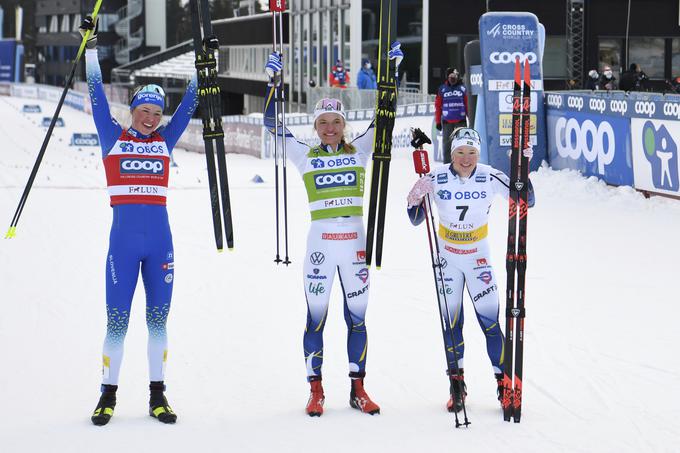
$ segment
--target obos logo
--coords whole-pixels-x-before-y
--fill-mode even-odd
[[[456,192],[454,196],[456,200],[482,199],[486,198],[487,194],[486,191],[474,191],[470,192],[467,191],[463,192]]]
[[[568,107],[577,109],[580,112],[584,105],[584,99],[580,97],[569,96],[567,99],[567,105]]]
[[[483,87],[483,79],[482,74],[475,73],[477,74],[472,74],[470,77],[470,84],[473,86]]]
[[[677,191],[680,187],[680,180],[678,176],[678,150],[675,142],[666,127],[662,124],[657,130],[652,121],[647,121],[643,127],[642,133],[643,147],[646,158],[651,165],[653,183],[656,188],[672,191]]]
[[[134,152],[134,145],[131,143],[126,143],[120,143],[119,147],[120,147],[122,152],[130,153]]]
[[[345,158],[340,158],[332,159],[327,161],[326,164],[329,168],[336,167],[346,166],[351,165],[356,165],[356,159],[353,157],[343,157]]]
[[[152,174],[163,173],[164,166],[162,159],[121,159],[120,164],[120,169],[121,173],[128,174],[134,173],[135,174]]]
[[[324,168],[325,164],[324,164],[323,160],[316,158],[311,160],[311,164],[315,169],[318,168]]]
[[[562,96],[555,94],[549,94],[547,97],[547,102],[548,106],[559,108],[563,106],[563,101]]]
[[[555,140],[558,153],[561,157],[578,160],[582,154],[586,161],[591,163],[597,161],[598,173],[604,175],[605,167],[613,162],[615,154],[616,144],[614,131],[611,125],[605,121],[596,126],[592,120],[585,120],[581,126],[576,119],[559,118],[556,123],[555,130]]]
[[[680,120],[680,103],[672,103],[666,102],[663,107],[663,111],[664,115],[676,118]]]
[[[525,61],[531,64],[537,62],[537,55],[533,52],[522,53],[520,52],[492,52],[490,55],[490,59],[491,63],[498,64],[505,64],[514,63],[518,57],[521,64]]]
[[[596,111],[600,113],[601,114],[605,111],[606,107],[606,101],[603,99],[590,98],[589,103],[589,107],[591,111]]]
[[[642,115],[646,115],[650,117],[654,115],[656,107],[653,102],[645,101],[636,101],[634,105],[634,109],[636,114]]]
[[[322,189],[345,186],[356,186],[357,177],[355,171],[347,171],[349,172],[327,173],[317,174],[314,178],[315,185],[317,189]]]
[[[628,107],[628,103],[624,100],[610,100],[609,105],[610,110],[614,113],[620,113],[622,116],[626,114]]]

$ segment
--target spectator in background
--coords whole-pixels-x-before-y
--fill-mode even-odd
[[[457,69],[451,68],[446,68],[447,80],[438,88],[435,100],[435,123],[438,130],[442,131],[443,137],[443,155],[444,163],[448,164],[451,163],[451,137],[454,131],[461,127],[467,127],[467,101],[466,88],[462,83]]]
[[[329,76],[329,84],[331,87],[346,88],[348,86],[350,79],[348,71],[344,67],[342,62],[339,58],[331,69]]]
[[[586,80],[584,85],[584,89],[591,90],[600,90],[599,80],[600,76],[597,70],[593,69],[589,71],[588,76]]]
[[[671,88],[673,93],[675,93],[680,94],[680,77],[677,77],[668,82]]]
[[[602,74],[598,80],[600,90],[605,90],[609,91],[618,89],[618,84],[616,81],[617,79],[613,76],[613,72],[610,66],[604,66]]]
[[[364,59],[362,62],[362,67],[357,76],[357,87],[360,89],[377,89],[377,85],[376,76],[368,59]]]
[[[622,73],[621,78],[619,85],[619,89],[626,91],[643,91],[645,83],[648,79],[647,75],[643,72],[638,64],[632,63],[630,66],[629,70]]]

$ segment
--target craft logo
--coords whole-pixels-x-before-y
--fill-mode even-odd
[[[310,262],[314,265],[320,265],[325,261],[325,257],[323,253],[319,252],[313,252],[310,256]]]
[[[362,268],[359,272],[355,274],[364,284],[366,283],[369,277],[369,272],[367,268]]]
[[[484,271],[477,276],[477,279],[481,280],[483,282],[488,285],[492,280],[492,275],[490,271]]]
[[[677,191],[680,187],[680,182],[678,172],[678,150],[675,142],[666,127],[662,125],[657,129],[652,121],[646,121],[642,130],[642,138],[644,153],[647,160],[651,164],[653,184],[655,188],[671,191]]]

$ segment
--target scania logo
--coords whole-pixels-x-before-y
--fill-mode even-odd
[[[163,162],[159,159],[122,159],[120,162],[120,168],[122,173],[154,174],[163,172]]]
[[[680,119],[680,103],[674,103],[666,102],[663,107],[663,111],[664,115],[677,118],[678,119]]]
[[[596,111],[600,113],[601,114],[605,111],[606,107],[606,101],[603,99],[591,98],[589,101],[589,107],[591,111]]]
[[[472,74],[470,77],[470,82],[472,86],[479,86],[479,87],[483,86],[483,79],[482,74]]]
[[[590,163],[597,161],[598,173],[604,176],[605,166],[611,164],[614,158],[616,147],[615,133],[609,122],[604,121],[597,125],[592,120],[586,120],[581,124],[574,118],[567,119],[563,117],[557,120],[555,127],[555,142],[558,153],[561,157],[577,160],[583,155],[584,159]]]
[[[522,53],[520,52],[492,52],[490,55],[490,59],[491,63],[498,64],[503,64],[514,63],[518,57],[521,63],[525,61],[531,64],[537,62],[537,55],[533,52]]]
[[[624,100],[610,100],[609,102],[609,106],[610,110],[614,113],[620,113],[622,116],[626,114],[628,107],[628,103]]]
[[[559,108],[562,107],[563,101],[562,96],[555,94],[548,94],[547,98],[547,102],[548,106]]]
[[[584,104],[584,98],[580,97],[569,96],[567,99],[567,103],[568,107],[577,109],[579,111],[583,108]]]
[[[320,265],[325,261],[325,257],[323,253],[319,252],[313,252],[310,256],[310,262],[314,265]]]
[[[634,109],[636,114],[651,116],[654,115],[656,107],[653,102],[645,101],[636,101],[634,105]]]
[[[357,179],[355,171],[347,171],[349,172],[329,173],[325,173],[319,174],[314,177],[314,181],[317,188],[330,188],[334,187],[356,185],[356,181]]]

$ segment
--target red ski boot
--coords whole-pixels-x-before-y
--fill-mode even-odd
[[[450,375],[450,393],[451,395],[447,404],[447,410],[450,412],[458,412],[462,410],[465,399],[467,395],[464,379],[462,372],[458,375]]]
[[[371,415],[380,414],[380,409],[378,405],[372,401],[365,391],[363,382],[364,380],[362,374],[361,377],[353,377],[354,373],[350,373],[351,381],[350,406],[363,412]]]
[[[306,408],[306,413],[311,417],[320,417],[323,413],[324,393],[320,378],[315,378],[317,379],[310,380],[310,396]]]

